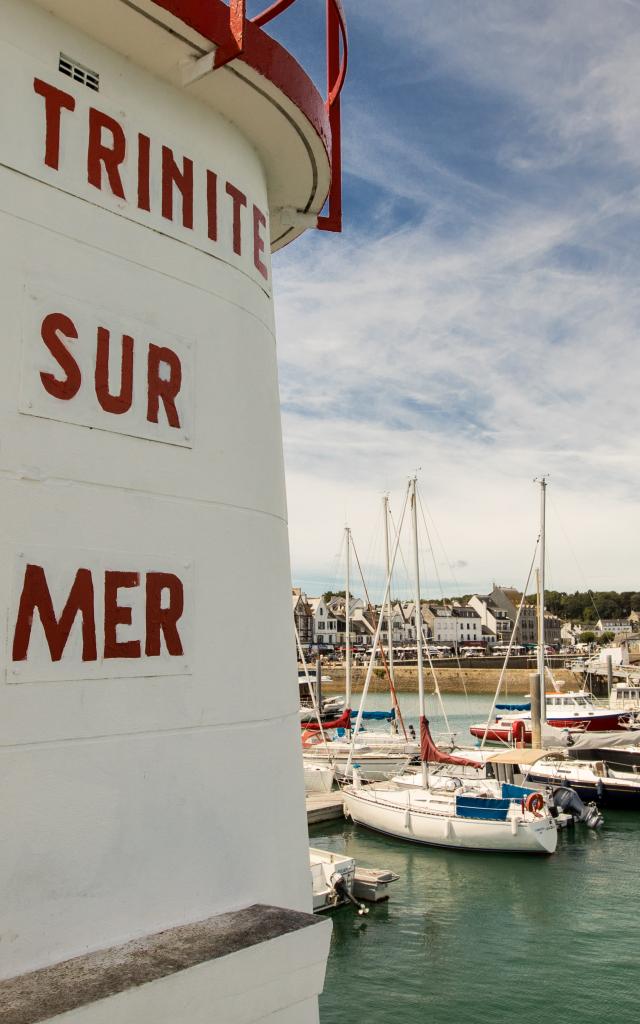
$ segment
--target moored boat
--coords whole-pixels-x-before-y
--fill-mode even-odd
[[[556,692],[546,694],[546,724],[557,729],[578,729],[584,731],[615,731],[627,729],[633,724],[633,716],[625,709],[614,710],[596,705],[591,695],[586,691],[581,690],[564,693]],[[470,728],[470,734],[481,740],[485,738],[490,742],[506,742],[523,741],[530,744],[532,738],[531,723],[531,704],[517,705],[518,710],[509,710],[507,714],[497,714],[493,722],[475,723]]]
[[[481,768],[480,762],[439,751],[431,738],[425,711],[425,694],[422,652],[422,623],[416,505],[416,478],[410,484],[413,536],[415,589],[415,608],[421,748],[421,777],[407,785],[401,780],[362,786],[356,770],[352,784],[343,788],[345,814],[360,824],[390,836],[418,843],[460,850],[521,853],[553,853],[557,845],[557,824],[541,794],[505,784],[497,790],[494,782],[454,777],[431,783],[428,761],[435,760],[462,767]]]
[[[362,779],[373,782],[387,780],[404,769],[409,764],[412,755],[386,744],[376,746],[374,739],[370,744],[357,742],[352,748],[351,742],[339,740],[323,741],[319,739],[313,745],[304,747],[303,757],[305,765],[331,765],[335,771],[335,779],[341,782],[353,778],[353,766],[357,768]]]
[[[439,788],[434,790],[420,786],[406,787],[391,782],[369,786],[351,785],[344,788],[345,813],[355,821],[370,828],[398,838],[428,845],[471,851],[552,854],[557,846],[557,822],[546,809],[542,794],[532,793],[526,799],[506,797],[496,798],[491,791],[482,796],[476,785],[471,788],[462,783],[451,792]]]
[[[564,759],[549,757],[537,762],[529,771],[528,778],[531,783],[540,785],[557,786],[564,785],[574,790],[583,801],[593,801],[602,807],[635,810],[640,809],[640,776],[633,770],[633,766],[626,766],[627,770],[615,767],[605,760],[579,760],[574,758]]]

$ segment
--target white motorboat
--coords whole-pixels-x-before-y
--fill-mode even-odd
[[[574,790],[583,801],[594,801],[601,806],[633,810],[640,810],[640,777],[632,766],[613,767],[610,763],[604,760],[592,760],[564,759],[549,757],[537,762],[531,769],[528,777],[534,784],[554,786],[567,786]],[[610,756],[615,757],[618,751],[612,750]]]
[[[323,698],[321,702],[320,711],[321,720],[332,719],[342,714],[344,707],[344,698],[336,696],[337,697]],[[307,706],[303,705],[300,709],[300,718],[301,722],[317,722],[317,712],[313,706]]]
[[[354,859],[345,855],[318,849],[310,848],[309,853],[313,899],[313,912],[317,913],[332,909],[350,901],[355,879],[356,863]]]
[[[627,729],[630,725],[632,715],[625,709],[610,709],[596,705],[590,693],[581,690],[563,693],[557,692],[546,693],[546,721],[549,726],[560,729],[575,728],[588,731],[607,731]],[[501,713],[497,714],[494,721],[473,724],[469,731],[474,737],[492,742],[511,742],[515,740],[523,740],[527,743],[531,742],[531,706],[528,701],[521,704],[496,706]]]
[[[610,703],[611,709],[632,712],[640,712],[640,680],[636,677],[634,678],[630,677],[621,681],[615,681],[611,690]]]

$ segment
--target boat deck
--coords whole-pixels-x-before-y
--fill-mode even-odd
[[[305,799],[308,825],[321,823],[327,821],[344,817],[344,799],[341,791],[337,790],[329,793],[315,793],[307,794]]]

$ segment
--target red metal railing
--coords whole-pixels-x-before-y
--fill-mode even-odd
[[[331,180],[327,214],[319,217],[317,223],[319,229],[340,232],[342,224],[342,180],[340,96],[346,75],[348,59],[348,40],[345,15],[342,0],[326,0],[327,91],[325,104],[331,133]],[[248,20],[246,13],[246,0],[229,0],[229,16],[230,42],[218,48],[215,59],[216,69],[243,54],[246,28],[248,21],[260,29],[294,4],[296,0],[277,0],[256,16]]]

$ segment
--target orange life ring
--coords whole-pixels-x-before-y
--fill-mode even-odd
[[[541,812],[545,804],[543,795],[539,792],[535,792],[528,795],[525,801],[525,806],[526,810],[538,816],[541,816]]]

